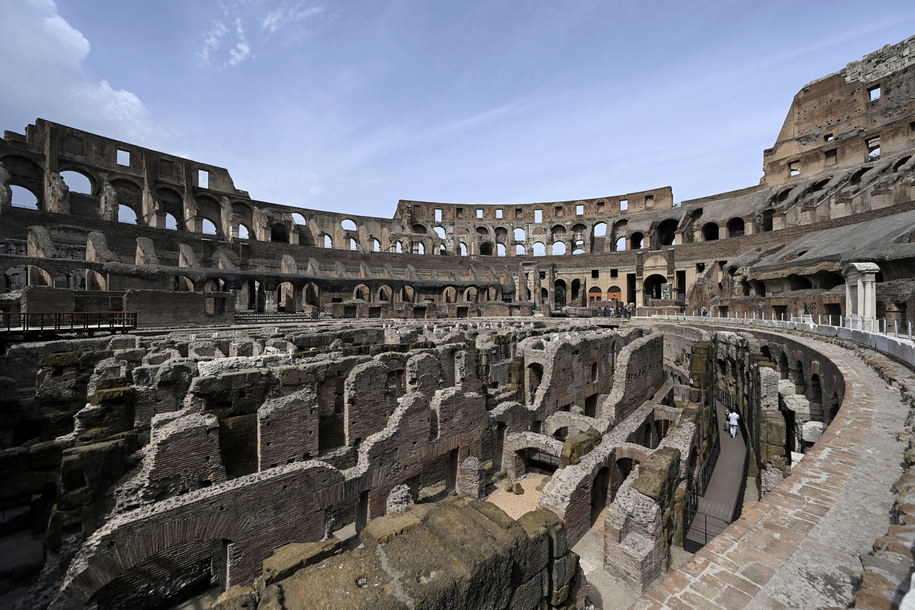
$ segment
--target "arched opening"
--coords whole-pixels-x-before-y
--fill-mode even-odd
[[[609,287],[607,291],[607,300],[611,301],[615,300],[621,303],[622,299],[621,287],[614,285]]]
[[[12,197],[11,204],[15,207],[27,209],[38,210],[39,208],[37,196],[28,189],[17,185],[11,185]]]
[[[546,249],[545,245],[541,242],[535,242],[533,245],[533,256],[546,256]]]
[[[28,278],[27,267],[24,265],[19,265],[6,269],[4,272],[3,292],[10,292],[20,290],[28,285]]]
[[[240,239],[250,239],[250,232],[247,226],[243,224],[239,224],[238,229],[238,235]]]
[[[702,231],[703,241],[715,241],[719,239],[719,228],[718,224],[713,222],[709,222],[702,227]]]
[[[415,289],[410,286],[402,286],[400,293],[400,301],[407,303],[411,303],[415,302]]]
[[[342,228],[346,231],[357,231],[358,229],[356,224],[353,220],[349,219],[345,219],[340,222]]]
[[[165,229],[170,230],[178,230],[178,223],[175,217],[169,213],[165,213]]]
[[[525,256],[527,253],[525,248],[524,245],[520,244],[516,244],[515,249],[515,255],[518,256]]]
[[[479,297],[479,293],[476,287],[469,287],[464,291],[463,298],[463,302],[477,302]]]
[[[602,301],[603,297],[603,292],[601,288],[596,286],[592,286],[588,292],[588,300],[589,304],[596,303]]]
[[[381,250],[381,245],[379,240],[375,238],[372,238],[371,243],[372,251],[375,252],[380,252]]]
[[[85,269],[85,289],[89,291],[103,291],[107,290],[107,277],[101,273],[90,269]]]
[[[493,252],[493,244],[489,242],[485,242],[480,244],[480,255],[485,256],[491,256]]]
[[[304,293],[304,301],[306,305],[313,307],[319,307],[319,288],[313,283],[309,283],[305,286]]]
[[[447,286],[443,291],[442,296],[444,303],[455,303],[457,298],[457,290],[451,286]]]
[[[640,232],[636,232],[629,237],[630,249],[636,250],[644,248],[644,235]]]
[[[646,278],[643,283],[645,296],[646,299],[662,299],[662,286],[667,283],[667,279],[665,277],[658,274],[654,274]]]
[[[69,189],[70,193],[77,193],[91,195],[93,194],[93,188],[91,179],[87,176],[80,172],[71,170],[61,171],[60,174]]]
[[[292,213],[291,215],[293,222],[297,225],[306,226],[307,224],[306,220],[302,214],[298,213]]]
[[[566,243],[559,241],[552,243],[552,250],[551,255],[562,255],[566,254]]]
[[[468,254],[468,250],[466,244],[462,242],[461,241],[458,245],[459,253],[460,256],[467,256]]]
[[[625,251],[627,248],[627,239],[624,237],[620,237],[615,244],[615,251]]]
[[[677,220],[673,219],[666,219],[659,224],[657,228],[658,246],[668,246],[675,245],[676,239]]]
[[[213,222],[208,219],[203,219],[201,226],[201,233],[205,235],[210,235],[214,236],[218,234],[217,231],[216,226]],[[119,207],[125,207],[124,205]]]
[[[353,292],[352,299],[360,299],[369,303],[371,291],[365,284],[360,284],[355,287]]]
[[[504,257],[507,255],[506,245],[499,243],[497,245],[497,256]]]
[[[282,312],[295,312],[299,309],[297,301],[297,296],[295,287],[289,282],[282,282],[277,288],[276,297],[277,311]]]
[[[593,526],[607,507],[612,496],[611,492],[612,478],[610,468],[605,466],[601,468],[593,479],[591,488],[590,517],[590,524]]]
[[[736,217],[729,220],[727,225],[728,231],[728,235],[730,238],[742,236],[744,235],[744,219]]]
[[[571,293],[568,299],[568,303],[579,303],[581,296],[581,281],[578,279],[573,279],[571,283]]]
[[[554,307],[561,307],[566,305],[566,281],[558,278],[554,283],[554,291],[553,289],[554,303]]]
[[[403,246],[402,242],[398,240],[394,242],[394,251],[399,254],[399,253],[403,253]]]
[[[274,223],[271,225],[270,242],[289,243],[289,231],[285,225],[281,223]]]
[[[530,363],[527,367],[527,404],[533,404],[535,396],[541,384],[544,370],[542,364],[538,363]]]
[[[348,238],[349,246],[349,250],[352,251],[358,251],[359,248],[357,240],[353,238]]]
[[[515,228],[513,231],[513,236],[515,241],[519,241],[522,242],[526,240],[526,232],[521,228]]]
[[[327,249],[332,249],[333,247],[333,241],[330,235],[324,234],[323,235],[322,239],[323,243],[323,247]]]
[[[181,292],[193,292],[195,288],[193,280],[186,276],[176,276],[175,281],[174,290]]]
[[[594,225],[593,233],[594,237],[605,237],[607,229],[607,224],[604,222],[599,222]]]
[[[137,213],[132,209],[126,205],[120,204],[118,207],[118,222],[128,224],[137,224]]]
[[[379,302],[390,302],[392,299],[392,295],[393,293],[390,287],[386,285],[383,285],[379,287],[376,300]]]

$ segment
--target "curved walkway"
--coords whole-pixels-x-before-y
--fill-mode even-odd
[[[845,376],[846,386],[843,406],[818,443],[806,455],[790,477],[757,502],[746,507],[739,518],[676,571],[671,572],[636,602],[634,608],[763,608],[848,607],[853,601],[853,589],[863,569],[859,556],[868,554],[875,540],[887,533],[894,496],[891,488],[902,472],[904,443],[897,440],[897,431],[903,428],[909,409],[898,391],[886,385],[877,372],[846,348],[794,335],[791,339],[811,346],[835,362]],[[911,381],[913,372],[872,352],[868,355],[900,370]]]

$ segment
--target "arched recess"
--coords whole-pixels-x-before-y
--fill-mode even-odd
[[[527,365],[526,385],[527,389],[526,396],[528,406],[529,405],[533,404],[537,392],[542,382],[544,372],[544,368],[542,364],[534,362]]]
[[[678,223],[677,219],[666,219],[657,225],[656,233],[659,246],[668,246],[675,245],[676,241],[676,231]]]
[[[371,292],[369,288],[364,284],[360,284],[355,287],[353,291],[353,299],[360,299],[367,302],[371,301]]]
[[[728,235],[730,238],[742,236],[744,235],[745,224],[743,219],[739,217],[734,217],[728,221],[727,225],[728,231]]]
[[[303,290],[303,298],[305,305],[313,307],[320,307],[320,292],[319,288],[315,283],[309,282]]]
[[[411,286],[402,286],[400,293],[400,301],[407,303],[415,303],[415,289]]]
[[[211,226],[213,232],[209,233],[203,229],[202,232],[206,234],[215,235],[224,238],[221,227],[222,226],[221,219],[221,205],[213,198],[206,195],[200,195],[195,198],[197,209],[197,216],[202,219],[202,227],[208,220]]]
[[[456,288],[452,286],[449,286],[443,289],[442,296],[444,303],[455,303],[457,298],[457,292]]]
[[[551,229],[550,233],[551,237],[551,241],[555,242],[564,239],[566,234],[566,228],[562,225],[554,225]]]
[[[601,301],[603,298],[603,292],[601,288],[597,286],[592,286],[588,292],[588,302],[589,304]]]
[[[622,301],[622,292],[620,287],[616,285],[608,287],[607,294],[607,300],[609,301],[616,300],[620,302]]]
[[[581,279],[573,279],[571,283],[571,294],[567,297],[567,302],[574,304],[579,303],[581,296]]]
[[[192,292],[195,290],[195,286],[193,280],[186,276],[181,275],[175,276],[174,289],[175,291],[184,292]]]
[[[634,232],[629,238],[630,249],[635,250],[644,248],[644,235],[640,232]]]
[[[643,285],[646,299],[660,299],[662,296],[662,286],[667,283],[667,278],[659,274],[653,274],[643,280]]]
[[[279,222],[271,223],[270,238],[270,242],[289,243],[289,231],[285,224]]]
[[[101,273],[91,269],[85,269],[85,289],[88,291],[106,291],[108,284],[107,277]]]
[[[95,192],[95,179],[90,175],[74,169],[68,169],[59,173],[68,187],[71,194],[75,193],[91,195]]]
[[[710,222],[705,224],[702,228],[702,233],[703,241],[707,242],[711,241],[715,241],[719,239],[719,225],[714,222]]]
[[[383,285],[378,288],[376,295],[376,302],[390,302],[392,299],[393,292],[389,285]]]
[[[493,252],[493,244],[487,241],[480,244],[479,251],[480,255],[485,256],[492,256]]]
[[[479,296],[479,290],[475,287],[471,286],[471,287],[466,288],[463,294],[463,302],[478,302]]]
[[[277,310],[281,312],[297,312],[300,308],[299,301],[299,293],[294,285],[290,282],[283,282],[277,287],[276,298]]]
[[[565,280],[557,279],[554,282],[553,296],[554,298],[554,306],[559,307],[565,306],[567,302],[567,285]]]
[[[49,272],[39,266],[33,265],[28,265],[28,277],[27,284],[31,286],[53,286],[54,284],[53,279]]]

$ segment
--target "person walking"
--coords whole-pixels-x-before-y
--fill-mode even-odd
[[[727,417],[729,425],[729,430],[731,438],[735,438],[737,434],[737,428],[740,417],[736,410],[733,410],[728,413]]]

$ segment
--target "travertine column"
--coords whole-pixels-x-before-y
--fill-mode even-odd
[[[851,316],[857,316],[867,318],[873,318],[876,314],[876,302],[875,275],[881,270],[875,263],[849,263],[843,267],[842,272],[846,282],[846,315]]]

